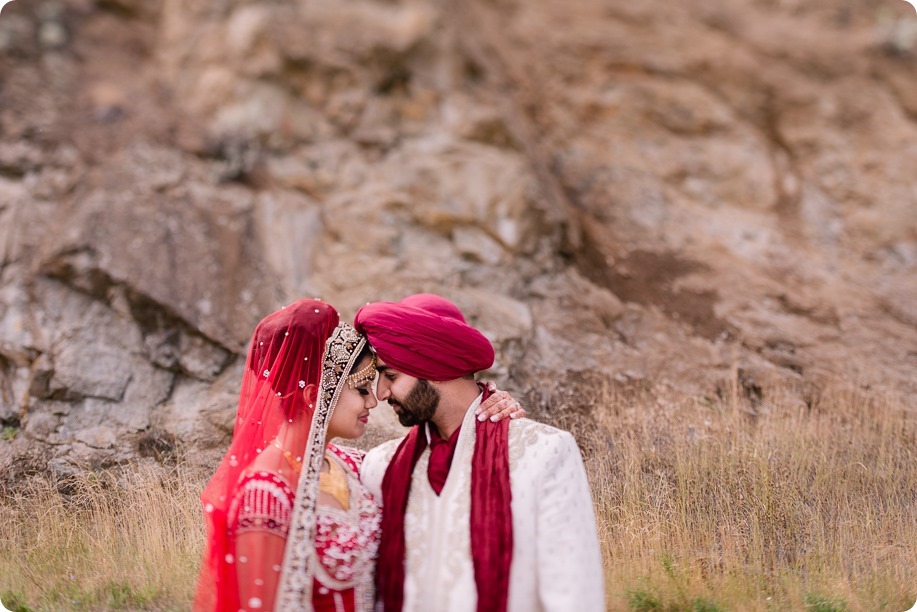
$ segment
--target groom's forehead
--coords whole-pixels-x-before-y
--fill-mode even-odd
[[[388,365],[377,356],[377,360],[376,367],[377,372],[382,373],[386,372],[403,374],[402,371]]]

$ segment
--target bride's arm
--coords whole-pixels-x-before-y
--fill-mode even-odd
[[[253,530],[238,535],[236,539],[237,558],[236,563],[240,602],[244,610],[260,610],[265,612],[273,610],[280,576],[280,568],[282,564],[285,544],[285,538],[268,531]]]
[[[274,609],[286,542],[292,513],[291,494],[281,480],[261,472],[263,477],[250,479],[236,494],[240,496],[238,518],[235,525],[235,562],[241,607],[246,610],[269,611]]]

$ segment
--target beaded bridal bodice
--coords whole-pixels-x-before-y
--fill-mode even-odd
[[[347,588],[372,577],[381,531],[381,509],[372,496],[362,485],[357,477],[361,458],[357,451],[329,445],[329,454],[349,467],[346,471],[350,487],[350,509],[346,510],[319,505],[316,509],[316,529],[314,545],[320,564],[320,570],[316,576],[319,582],[335,589]]]
[[[372,496],[359,481],[358,475],[362,457],[357,450],[328,445],[329,460],[340,462],[346,475],[350,491],[350,508],[346,510],[320,505],[316,507],[316,528],[314,546],[319,563],[315,577],[322,585],[337,591],[348,589],[360,583],[371,582],[381,533],[381,509]],[[286,538],[289,532],[294,492],[285,479],[273,472],[259,471],[243,476],[236,497],[230,508],[231,523],[237,533],[252,530],[266,530]]]

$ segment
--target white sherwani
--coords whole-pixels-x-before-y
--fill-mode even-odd
[[[511,567],[508,610],[515,612],[549,611],[566,612],[604,611],[603,572],[591,495],[579,449],[570,433],[526,419],[510,421],[509,444],[513,524],[513,558]],[[470,546],[471,463],[475,441],[475,409],[480,402],[480,395],[465,415],[448,478],[439,497],[429,484],[427,472],[430,450],[428,445],[415,466],[405,521],[406,555],[406,576],[404,588],[404,610],[418,612],[475,612],[477,597]],[[361,480],[378,501],[382,499],[380,482],[399,442],[398,438],[370,450],[363,461]]]

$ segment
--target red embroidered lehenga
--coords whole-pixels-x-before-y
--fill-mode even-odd
[[[358,480],[362,453],[354,449],[326,444],[327,427],[341,392],[367,341],[347,324],[338,324],[339,316],[331,306],[317,300],[301,300],[265,318],[255,330],[248,353],[231,446],[202,496],[209,534],[194,606],[197,611],[281,610],[354,611],[372,610],[374,570],[380,532],[381,509]],[[318,505],[320,471],[325,462],[344,475],[349,492],[347,509]]]

